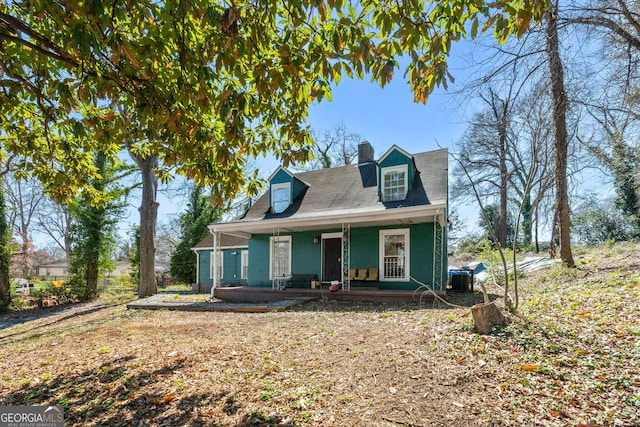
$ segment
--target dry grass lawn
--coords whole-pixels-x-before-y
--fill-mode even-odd
[[[259,314],[132,311],[121,305],[106,307],[81,306],[77,309],[0,329],[0,405],[63,405],[68,426],[425,426],[516,426],[529,425],[558,426],[640,426],[640,248],[637,244],[576,250],[578,269],[552,267],[520,279],[521,303],[512,325],[485,337],[474,333],[469,308],[453,308],[438,304],[383,305],[320,301],[285,312]],[[478,295],[453,295],[449,300],[468,307],[482,298]],[[499,297],[499,290],[491,288],[492,295]]]

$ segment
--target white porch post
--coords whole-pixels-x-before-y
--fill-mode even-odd
[[[342,243],[343,247],[342,262],[342,290],[345,291],[350,292],[351,288],[350,277],[349,275],[350,267],[351,240],[350,235],[350,223],[342,223]]]
[[[196,255],[196,281],[195,286],[196,284],[196,290],[197,288],[199,293],[200,291],[200,254],[197,250],[193,250]]]
[[[215,288],[218,286],[220,279],[218,276],[219,244],[219,232],[212,232],[213,236],[213,240],[212,263],[212,279],[213,277],[211,292],[211,298],[214,298]]]

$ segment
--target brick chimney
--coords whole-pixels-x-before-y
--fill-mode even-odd
[[[370,163],[374,161],[374,151],[372,145],[367,141],[362,141],[358,146],[358,164]]]

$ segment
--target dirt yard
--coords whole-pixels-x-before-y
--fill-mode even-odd
[[[320,301],[288,311],[258,314],[234,313],[204,313],[128,310],[122,305],[101,308],[93,306],[8,326],[0,330],[0,405],[64,405],[67,426],[530,426],[640,426],[640,246],[628,245],[576,251],[577,270],[555,266],[520,279],[521,303],[512,325],[485,337],[474,333],[469,308],[453,308],[438,304],[383,305]],[[450,302],[468,307],[482,299],[480,295],[452,295]],[[492,296],[499,297],[499,289],[491,288]]]

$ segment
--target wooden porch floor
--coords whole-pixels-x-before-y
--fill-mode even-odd
[[[277,290],[265,287],[250,287],[238,286],[236,287],[220,287],[215,289],[214,296],[222,300],[230,302],[263,302],[302,297],[307,298],[311,297],[344,300],[376,302],[409,302],[430,301],[434,299],[433,295],[421,291],[399,290],[359,289],[356,287],[352,287],[350,292],[340,290],[335,292],[329,292],[328,286],[320,289],[302,288],[287,288],[283,290]],[[444,298],[446,294],[443,291],[437,294]]]

